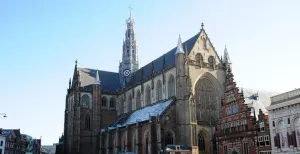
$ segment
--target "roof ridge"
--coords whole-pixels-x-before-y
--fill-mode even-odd
[[[105,72],[110,73],[114,73],[118,74],[118,72],[114,72],[105,70],[101,70],[97,69],[89,68],[78,67],[78,69],[87,69],[95,71]]]

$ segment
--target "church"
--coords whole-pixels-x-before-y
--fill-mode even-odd
[[[123,152],[134,152],[140,154],[150,154],[163,153],[167,145],[180,145],[190,150],[192,154],[213,153],[217,148],[214,138],[221,108],[221,100],[224,94],[226,75],[226,70],[232,66],[225,46],[223,58],[218,55],[202,24],[200,30],[187,40],[182,42],[181,38],[174,38],[174,43],[177,42],[177,46],[166,52],[156,59],[142,67],[139,66],[137,39],[135,33],[133,17],[130,15],[126,22],[127,26],[123,43],[122,60],[119,64],[119,72],[111,72],[77,66],[76,62],[73,76],[70,80],[66,96],[64,127],[64,148],[66,154],[111,154]]]

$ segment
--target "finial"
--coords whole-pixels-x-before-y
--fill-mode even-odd
[[[130,11],[130,18],[131,16],[131,12],[133,9],[131,6],[131,5],[128,7]]]
[[[184,53],[182,45],[182,43],[181,38],[179,33],[178,43],[177,48],[177,49],[175,54]]]
[[[96,77],[94,85],[95,84],[96,84],[100,85],[101,83],[100,78],[99,80],[98,68],[96,72]]]
[[[78,62],[76,58],[75,65],[76,65],[76,67]]]
[[[201,24],[201,29],[203,29],[204,25],[203,21]]]

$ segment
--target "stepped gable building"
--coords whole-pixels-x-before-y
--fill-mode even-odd
[[[256,129],[257,127],[257,140],[258,154],[271,154],[271,149],[270,134],[269,124],[268,119],[268,115],[264,113],[263,112],[260,108],[259,110],[258,119]]]
[[[291,91],[284,93],[271,97],[271,105],[267,109],[269,114],[270,130],[270,135],[271,135],[270,139],[272,147],[272,154],[295,153],[300,153],[300,89],[296,89]]]
[[[64,132],[64,149],[67,154],[75,153],[88,154],[105,153],[107,154],[125,151],[133,151],[140,154],[161,153],[168,144],[172,144],[183,145],[192,149],[194,153],[204,152],[211,153],[214,149],[213,137],[218,119],[221,106],[221,98],[224,94],[225,76],[225,71],[231,64],[226,48],[224,52],[224,59],[220,58],[207,35],[202,25],[201,31],[183,43],[179,36],[177,46],[143,67],[139,69],[138,50],[134,27],[134,21],[131,15],[127,21],[127,27],[123,44],[122,61],[119,66],[119,72],[110,72],[87,68],[79,68],[76,63],[72,80],[70,79],[66,97]]]
[[[236,154],[240,153],[247,154],[257,154],[256,135],[257,134],[256,129],[256,121],[255,112],[254,108],[249,107],[245,102],[245,99],[242,91],[241,94],[234,81],[233,75],[229,67],[226,74],[226,84],[224,98],[222,99],[222,103],[220,115],[217,128],[216,139],[219,154]]]

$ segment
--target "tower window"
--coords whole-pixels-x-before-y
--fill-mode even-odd
[[[112,97],[110,100],[110,108],[115,108],[115,101],[116,103],[115,98]]]

